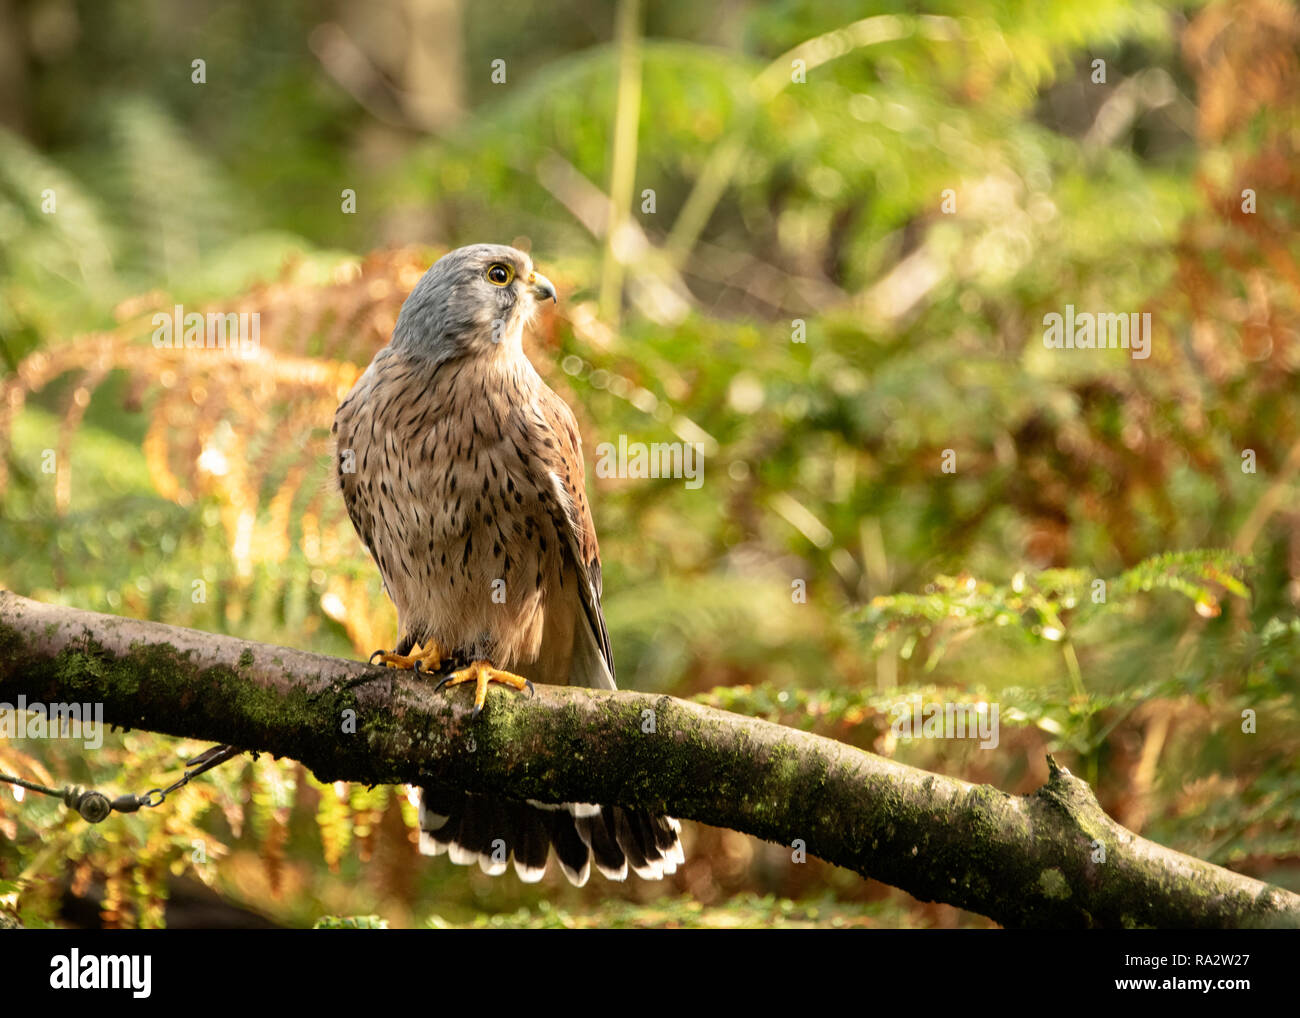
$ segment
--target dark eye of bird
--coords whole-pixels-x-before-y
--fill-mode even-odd
[[[489,281],[498,286],[505,286],[512,280],[513,273],[509,267],[503,264],[497,263],[490,266],[487,271],[486,277]]]

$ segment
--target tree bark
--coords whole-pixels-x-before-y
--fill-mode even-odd
[[[103,703],[104,719],[113,725],[218,742],[301,761],[323,781],[417,784],[425,780],[546,801],[589,801],[652,809],[785,844],[906,890],[919,899],[941,901],[989,916],[1008,927],[1219,927],[1300,925],[1300,896],[1144,840],[1103,813],[1088,785],[1051,761],[1049,782],[1022,798],[904,765],[828,739],[662,695],[539,686],[533,698],[494,688],[479,719],[470,719],[470,695],[461,688],[434,693],[428,677],[189,629],[49,605],[0,592],[0,709],[25,694],[29,703]]]

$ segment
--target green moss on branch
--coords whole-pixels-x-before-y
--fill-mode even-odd
[[[471,720],[468,689],[433,694],[429,681],[369,665],[197,631],[52,606],[0,592],[0,701],[97,702],[112,725],[231,744],[301,761],[323,781],[347,780],[371,784],[437,782],[547,801],[593,801],[643,807],[747,833],[788,846],[799,840],[811,854],[907,890],[923,900],[944,901],[1016,926],[1220,926],[1300,924],[1300,897],[1146,841],[1118,826],[1101,810],[1087,785],[1052,763],[1049,784],[1024,798],[912,768],[821,737],[664,696],[544,687],[532,698],[493,688],[481,718]]]

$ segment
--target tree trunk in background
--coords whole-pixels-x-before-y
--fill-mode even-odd
[[[462,34],[460,0],[394,0],[404,11],[405,20],[409,26],[404,66],[401,78],[408,116],[427,131],[440,132],[458,121],[463,111],[463,83]]]
[[[27,87],[26,74],[27,56],[22,43],[27,34],[23,21],[15,7],[14,0],[0,0],[0,125],[16,133],[25,134],[27,126]]]

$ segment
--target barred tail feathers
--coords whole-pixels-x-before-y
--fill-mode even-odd
[[[454,864],[467,865],[477,863],[484,872],[496,876],[507,871],[511,858],[520,881],[531,883],[542,879],[552,847],[567,879],[577,887],[586,884],[593,866],[609,879],[625,880],[629,869],[644,879],[660,879],[675,872],[684,859],[677,820],[643,811],[581,803],[551,804],[440,788],[421,788],[419,815],[419,850],[426,855],[446,854]]]

